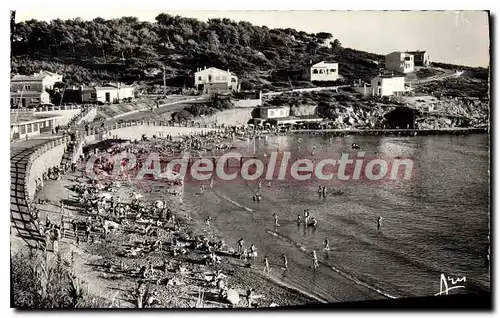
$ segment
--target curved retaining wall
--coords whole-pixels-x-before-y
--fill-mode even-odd
[[[47,141],[48,142],[33,148],[27,148],[17,152],[11,156],[11,192],[10,190],[11,202],[10,206],[11,216],[12,230],[17,231],[18,235],[30,246],[39,246],[39,243],[43,242],[43,236],[38,226],[32,219],[30,212],[30,204],[34,195],[35,189],[34,181],[42,172],[38,169],[41,169],[40,158],[44,158],[49,161],[51,157],[57,159],[61,150],[64,152],[65,145],[70,140],[69,136]]]
[[[65,152],[66,144],[72,139],[68,136],[55,139],[33,148],[27,148],[17,152],[11,156],[11,202],[10,206],[12,227],[29,246],[39,246],[44,241],[44,237],[37,223],[33,221],[30,212],[30,206],[36,191],[36,185],[35,180],[40,177],[48,168],[60,163]],[[93,131],[80,136],[77,142],[77,147],[71,158],[76,158],[81,154],[81,150],[84,144],[92,141],[105,139],[117,134],[120,138],[140,139],[143,134],[149,137],[160,132],[167,134],[175,135],[204,132],[216,129],[217,128],[197,127],[165,126],[157,126],[152,123],[145,124],[137,122],[135,123],[124,123],[110,127],[103,136],[99,136]]]

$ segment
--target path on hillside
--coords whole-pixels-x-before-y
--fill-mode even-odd
[[[412,85],[419,85],[428,83],[433,81],[437,81],[453,77],[457,77],[461,75],[463,72],[458,72],[454,70],[445,69],[439,68],[434,68],[435,70],[439,70],[444,72],[444,73],[437,75],[431,76],[424,79],[414,81],[410,81]]]

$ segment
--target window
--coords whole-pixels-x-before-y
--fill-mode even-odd
[[[411,57],[407,56],[409,57],[405,57],[405,61],[410,61],[411,59]]]
[[[226,76],[222,76],[222,80],[226,81],[227,79],[227,77]]]
[[[30,90],[31,88],[31,86],[29,85],[24,85],[24,90]]]
[[[32,131],[32,124],[27,124],[27,133],[31,133]]]
[[[202,76],[199,76],[198,79],[200,82],[202,80]]]
[[[21,125],[20,128],[20,134],[25,134],[26,132],[26,125]]]
[[[234,79],[233,77],[231,80],[232,83],[235,83],[236,81],[235,77]]]
[[[221,79],[221,77],[220,76],[216,76],[215,79],[216,81],[217,79],[217,81]]]
[[[280,116],[284,116],[284,111],[282,110],[279,111]]]
[[[324,74],[324,70],[322,69],[320,69],[319,72],[320,74]]]
[[[314,69],[313,72],[313,74],[318,74],[318,70],[316,69]]]
[[[330,69],[331,74],[332,73],[334,73],[338,70],[334,69]]]
[[[34,123],[33,125],[34,125],[33,131],[35,131],[35,132],[39,130],[38,123]]]
[[[208,77],[208,81],[212,81],[212,77],[210,74]]]
[[[269,113],[269,117],[274,116],[274,110],[270,110]]]
[[[380,86],[382,85],[382,82],[380,81],[378,81],[377,85]]]

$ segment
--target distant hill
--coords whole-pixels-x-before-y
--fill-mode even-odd
[[[84,21],[80,19],[64,20],[57,19],[50,22],[31,20],[19,23],[11,23],[11,73],[29,74],[43,69],[63,74],[67,84],[75,84],[114,80],[129,82],[162,83],[160,69],[165,67],[169,86],[191,86],[196,68],[215,66],[222,69],[229,69],[240,76],[243,89],[273,89],[292,86],[299,87],[314,86],[306,80],[305,71],[310,64],[325,60],[339,62],[339,73],[343,82],[350,83],[359,79],[367,81],[378,74],[384,63],[384,56],[342,47],[341,42],[330,33],[322,32],[314,34],[289,28],[285,29],[273,29],[253,25],[248,22],[236,22],[229,19],[211,19],[205,22],[195,19],[161,13],[154,23],[139,21],[135,16],[109,20],[96,18],[91,21]],[[468,73],[482,82],[488,80],[488,70],[480,68],[467,68]],[[466,68],[447,64],[438,64],[444,68]]]
[[[165,67],[170,81],[178,85],[189,85],[193,73],[197,67],[213,66],[235,72],[242,78],[242,87],[263,88],[286,87],[306,80],[302,72],[309,64],[325,60],[334,60],[340,63],[339,72],[345,81],[370,78],[379,72],[378,64],[384,56],[342,47],[340,41],[331,34],[323,32],[312,34],[292,29],[272,29],[256,26],[246,22],[237,22],[227,19],[211,19],[207,22],[162,13],[156,17],[156,23],[142,22],[133,16],[110,20],[98,18],[91,21],[58,19],[49,22],[33,20],[12,24],[12,73],[28,74],[41,69],[63,73],[70,84],[83,83],[101,80],[120,80],[128,82],[146,80],[145,70]]]

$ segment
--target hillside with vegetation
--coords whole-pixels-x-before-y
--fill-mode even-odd
[[[330,33],[322,32],[314,34],[292,29],[271,29],[265,26],[256,26],[246,22],[236,22],[229,19],[211,19],[206,22],[162,13],[157,16],[154,23],[139,21],[135,16],[109,20],[98,18],[88,21],[79,19],[65,20],[56,19],[49,22],[33,20],[12,24],[11,44],[12,48],[11,73],[28,74],[42,69],[62,73],[67,84],[88,83],[98,81],[117,80],[133,82],[152,80],[147,71],[165,68],[170,86],[190,86],[192,75],[198,67],[212,66],[233,71],[242,79],[242,89],[271,89],[293,85],[304,87],[313,85],[306,81],[304,71],[309,64],[325,60],[339,61],[339,73],[347,83],[357,79],[368,80],[379,72],[379,63],[384,58],[379,55],[342,47],[341,42]],[[155,76],[161,80],[161,73]]]

